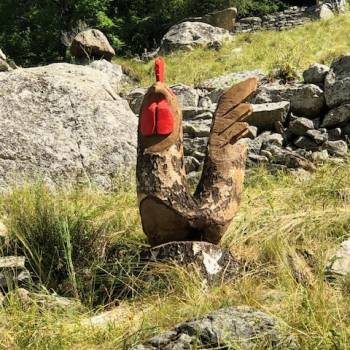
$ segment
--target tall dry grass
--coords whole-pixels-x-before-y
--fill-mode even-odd
[[[240,278],[205,289],[198,277],[179,267],[155,265],[147,269],[138,264],[136,247],[145,244],[138,219],[134,188],[122,193],[106,194],[87,192],[47,195],[41,211],[28,210],[38,200],[29,189],[18,190],[2,198],[2,205],[10,231],[17,235],[25,233],[28,240],[33,231],[32,241],[37,237],[37,222],[41,222],[40,227],[45,228],[45,217],[51,224],[53,215],[61,221],[62,205],[79,218],[86,208],[89,215],[85,217],[91,228],[105,228],[104,234],[111,237],[113,243],[123,242],[120,255],[116,254],[113,267],[106,268],[104,278],[109,275],[111,279],[109,285],[124,293],[114,294],[113,302],[106,298],[113,322],[92,328],[84,322],[86,318],[103,310],[92,303],[86,303],[84,309],[48,310],[36,305],[25,311],[16,298],[12,298],[6,308],[0,310],[0,327],[3,335],[0,341],[0,348],[7,349],[125,349],[161,331],[168,330],[181,321],[201,315],[221,307],[237,305],[249,305],[281,319],[289,331],[297,336],[303,349],[348,349],[350,340],[350,279],[346,278],[332,283],[325,280],[324,269],[327,261],[341,241],[349,237],[350,221],[350,164],[340,165],[329,164],[319,169],[308,179],[301,180],[290,174],[271,175],[263,168],[256,169],[248,176],[241,209],[222,243],[240,260],[246,271]],[[87,264],[86,260],[78,261],[72,260],[76,275],[82,265]],[[93,300],[93,292],[101,296],[102,290],[91,288],[88,293]],[[69,226],[70,237],[74,237],[75,225]],[[32,204],[14,205],[19,202],[25,203],[24,198]],[[67,265],[67,277],[69,282],[71,270]],[[53,229],[61,230],[62,225],[54,225]],[[48,210],[50,214],[43,217],[41,213]],[[63,222],[72,222],[63,215]],[[292,260],[297,256],[304,263]],[[19,223],[23,219],[25,231]]]

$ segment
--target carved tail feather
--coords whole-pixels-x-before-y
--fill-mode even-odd
[[[244,121],[252,112],[252,108],[250,104],[244,103],[247,99],[257,88],[257,78],[251,78],[234,86],[225,93],[221,98],[214,116],[211,132],[209,137],[207,155],[205,161],[201,179],[197,187],[195,194],[199,207],[202,212],[204,224],[202,228],[204,239],[213,243],[218,243],[228,227],[239,208],[241,194],[243,189],[246,157],[246,147],[242,145],[237,145],[236,142],[247,133],[249,125]]]

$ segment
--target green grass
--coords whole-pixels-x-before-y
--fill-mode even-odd
[[[202,49],[196,49],[192,51],[176,53],[166,56],[167,70],[167,80],[169,84],[180,83],[192,85],[209,78],[233,72],[258,68],[267,73],[279,68],[288,70],[292,69],[300,71],[306,68],[312,63],[316,62],[330,64],[333,59],[343,53],[350,52],[349,32],[350,28],[350,13],[333,19],[313,22],[291,30],[279,32],[268,31],[256,33],[237,34],[232,41],[226,43],[222,49],[217,51]],[[140,79],[142,86],[147,86],[153,83],[154,79],[152,62],[146,64],[127,59],[117,58],[116,62],[124,65],[131,69]],[[243,50],[238,53],[234,50],[238,48]]]
[[[241,209],[230,228],[222,243],[247,267],[247,273],[238,280],[203,289],[198,277],[180,268],[157,265],[143,271],[132,258],[146,241],[142,233],[138,216],[135,191],[133,187],[108,194],[89,190],[77,192],[47,192],[41,187],[19,189],[2,197],[2,211],[10,231],[16,237],[36,238],[40,227],[50,226],[55,232],[46,229],[46,234],[62,236],[61,227],[66,227],[71,238],[81,234],[82,227],[89,233],[102,230],[108,247],[124,247],[114,261],[120,268],[113,267],[110,271],[115,288],[120,291],[123,284],[126,288],[123,293],[111,293],[115,297],[102,299],[116,316],[115,322],[99,327],[90,327],[83,322],[88,317],[103,310],[94,303],[90,303],[93,293],[108,295],[112,290],[88,288],[90,293],[83,293],[78,284],[79,295],[86,304],[83,308],[70,308],[63,310],[48,310],[38,305],[25,309],[13,296],[5,309],[0,309],[0,349],[123,349],[158,332],[169,329],[179,322],[225,306],[238,305],[250,305],[258,309],[281,318],[292,333],[298,337],[303,349],[347,349],[350,345],[350,307],[349,284],[347,278],[332,285],[324,280],[324,265],[340,242],[349,237],[350,223],[350,163],[341,166],[329,164],[319,169],[308,179],[302,181],[292,175],[283,173],[272,175],[262,168],[254,171],[247,179]],[[72,259],[73,267],[79,280],[82,266],[91,266],[99,257],[90,252],[83,261]],[[303,270],[296,274],[295,268],[288,257],[297,253],[311,270],[309,274]],[[41,252],[52,247],[49,239],[46,244],[42,241]],[[61,289],[61,294],[74,296],[71,288]],[[71,269],[67,269],[65,275],[69,283],[71,276]],[[39,212],[32,206],[42,200]],[[159,279],[148,278],[156,275],[163,277]],[[67,252],[63,249],[62,253],[63,261]],[[40,188],[40,198],[35,195]],[[63,237],[68,238],[64,229]],[[42,215],[47,210],[50,214]]]

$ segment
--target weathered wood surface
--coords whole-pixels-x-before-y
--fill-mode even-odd
[[[145,137],[138,133],[137,185],[138,198],[143,229],[149,240],[151,245],[157,245],[173,241],[199,240],[217,244],[220,240],[234,217],[239,207],[245,172],[246,146],[235,144],[239,139],[247,134],[248,124],[243,121],[251,112],[251,106],[244,101],[256,90],[257,82],[256,78],[251,78],[232,87],[221,97],[214,118],[209,138],[207,153],[202,176],[195,192],[192,196],[187,184],[184,160],[182,121],[182,113],[175,96],[169,90],[164,83],[158,82],[150,88],[145,97],[143,107],[156,94],[166,99],[171,107],[174,117],[174,130],[170,135]]]

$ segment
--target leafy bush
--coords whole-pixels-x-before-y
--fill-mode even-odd
[[[98,17],[98,13],[106,11],[110,0],[81,0],[77,1],[71,0],[46,1],[42,0],[35,1],[31,0],[27,1],[23,0],[14,1],[10,0],[2,0],[0,3],[0,47],[12,58],[19,64],[24,65],[30,65],[56,61],[64,59],[66,54],[66,48],[61,41],[61,36],[63,32],[72,30],[79,20],[84,20],[90,25],[103,25],[102,19]]]

